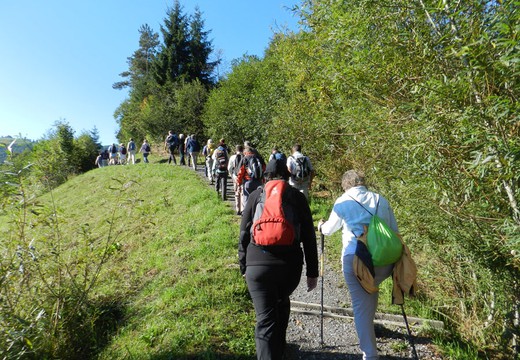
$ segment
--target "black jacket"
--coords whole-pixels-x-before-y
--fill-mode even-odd
[[[238,251],[241,273],[245,275],[246,266],[265,265],[301,264],[305,257],[306,269],[306,276],[311,277],[318,277],[319,273],[318,268],[318,261],[316,235],[314,228],[312,216],[308,203],[304,195],[299,191],[288,185],[283,195],[283,201],[289,203],[293,208],[297,224],[292,224],[296,227],[299,227],[299,239],[296,239],[294,246],[289,247],[267,248],[255,245],[251,241],[251,228],[255,212],[257,205],[260,201],[262,189],[260,188],[252,192],[243,211],[240,229],[240,237],[238,247]]]

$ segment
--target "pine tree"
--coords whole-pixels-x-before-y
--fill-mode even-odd
[[[132,56],[127,58],[129,69],[119,75],[125,79],[125,80],[112,84],[113,89],[123,89],[129,87],[133,89],[137,88],[141,84],[148,80],[151,68],[151,64],[156,55],[159,44],[159,35],[152,30],[146,23],[140,27],[139,32],[140,36],[139,41],[139,48],[134,52]]]
[[[190,23],[190,38],[189,45],[191,58],[188,68],[190,81],[198,79],[206,86],[213,84],[212,74],[216,66],[218,65],[218,61],[213,62],[209,62],[209,57],[213,49],[210,41],[207,40],[210,31],[204,31],[204,21],[202,18],[202,14],[198,7],[197,7]]]
[[[167,10],[167,16],[164,20],[164,26],[161,24],[161,31],[163,38],[163,44],[154,63],[154,77],[156,82],[161,86],[169,82],[176,82],[180,80],[190,80],[186,77],[188,73],[187,69],[190,59],[189,33],[188,28],[188,21],[186,16],[182,12],[182,8],[178,0],[174,3],[174,7]]]

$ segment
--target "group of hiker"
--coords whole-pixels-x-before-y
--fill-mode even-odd
[[[95,165],[99,167],[103,167],[111,165],[118,165],[135,164],[136,160],[135,156],[137,151],[136,144],[132,137],[126,146],[123,142],[118,145],[114,143],[110,145],[106,148],[101,151],[100,152],[95,161]],[[139,151],[143,154],[143,160],[146,164],[148,161],[148,155],[151,151],[150,145],[146,139],[145,139]]]
[[[234,209],[241,218],[238,252],[240,271],[246,282],[256,313],[255,339],[257,358],[263,360],[282,359],[286,348],[286,334],[290,313],[290,296],[299,284],[305,263],[307,292],[317,288],[319,272],[316,232],[309,204],[309,191],[316,173],[308,156],[303,154],[301,144],[293,145],[289,157],[277,148],[273,148],[267,162],[252,144],[247,141],[230,149],[223,138],[216,142],[209,138],[202,148],[195,134],[186,136],[169,131],[163,146],[169,153],[168,164],[177,164],[176,154],[179,156],[179,165],[189,165],[196,171],[198,157],[201,152],[204,157],[205,175],[217,191],[224,191],[228,177],[232,179],[234,194]],[[374,319],[378,301],[378,285],[389,276],[394,280],[394,300],[401,301],[403,293],[413,294],[416,274],[410,274],[411,265],[403,262],[412,262],[408,248],[403,244],[403,254],[398,261],[382,266],[372,263],[366,243],[367,227],[374,215],[382,219],[398,235],[397,223],[388,201],[382,196],[367,189],[364,174],[354,169],[344,172],[341,182],[344,192],[335,202],[328,220],[320,220],[316,225],[322,236],[322,250],[324,237],[342,229],[342,250],[341,259],[343,275],[351,296],[355,325],[364,359],[378,359],[374,325]],[[113,156],[115,144],[105,150],[108,154],[107,164],[127,163],[135,163],[136,145],[131,138],[128,145],[120,144]],[[151,151],[148,143],[145,139],[140,149],[145,163]]]

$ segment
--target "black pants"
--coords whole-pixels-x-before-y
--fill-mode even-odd
[[[170,150],[169,152],[169,156],[168,163],[169,165],[172,161],[175,165],[176,163],[176,159],[174,153],[175,155],[175,150]]]
[[[299,284],[302,270],[302,265],[281,265],[277,266],[248,266],[246,269],[246,279],[249,291],[254,305],[256,316],[255,338],[257,357],[258,360],[281,360],[285,349],[286,341],[286,334],[290,313],[290,301],[289,297]]]
[[[217,192],[220,191],[225,191],[225,189],[227,185],[227,172],[220,172],[217,170],[216,174],[216,178],[215,189]],[[220,188],[221,178],[222,179],[224,179],[223,186],[225,188],[221,189]]]

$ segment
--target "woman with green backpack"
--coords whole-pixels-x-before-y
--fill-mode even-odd
[[[317,226],[323,235],[330,235],[342,228],[342,266],[344,277],[350,293],[354,315],[354,321],[364,359],[378,359],[378,356],[374,326],[374,318],[378,302],[378,291],[368,293],[358,279],[354,270],[354,259],[365,244],[358,240],[365,232],[374,215],[384,221],[393,232],[398,233],[397,223],[392,210],[387,200],[383,196],[368,190],[365,184],[365,179],[363,174],[354,170],[349,170],[342,176],[342,187],[345,192],[336,200],[332,211],[327,221],[321,220]],[[373,270],[374,282],[376,287],[384,280],[392,275],[393,263],[386,265],[378,266],[374,262]]]

